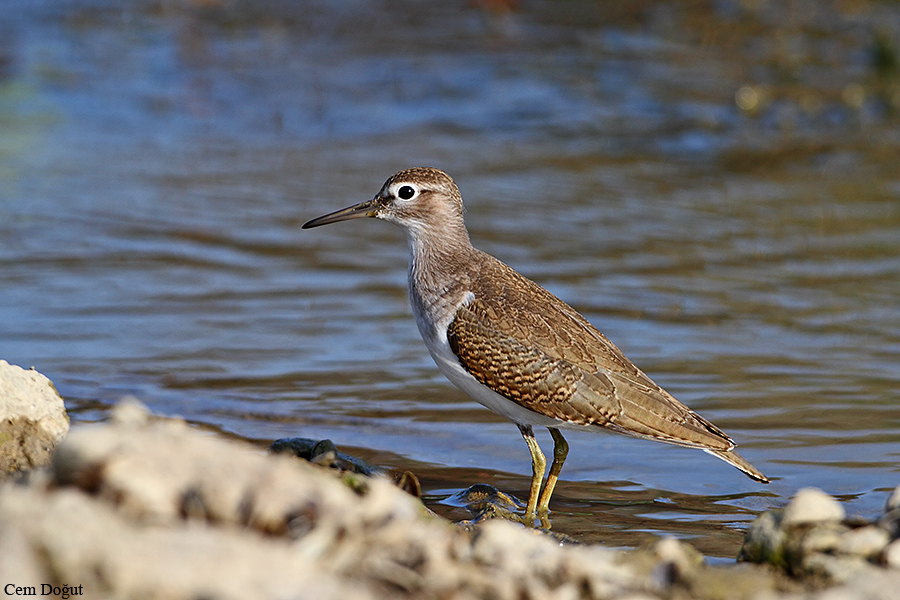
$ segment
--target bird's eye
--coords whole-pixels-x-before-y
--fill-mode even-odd
[[[408,200],[414,197],[416,193],[416,189],[411,186],[407,185],[402,185],[397,191],[397,195],[400,199],[404,200]]]

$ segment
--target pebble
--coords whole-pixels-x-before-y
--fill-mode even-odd
[[[195,597],[283,599],[289,597],[338,597],[376,600],[434,598],[518,600],[532,598],[628,600],[665,598],[797,600],[798,595],[783,591],[784,576],[772,568],[708,566],[690,545],[672,538],[658,541],[650,551],[623,552],[573,544],[505,520],[486,521],[465,529],[428,513],[420,501],[392,486],[387,479],[320,468],[290,456],[262,455],[257,448],[198,433],[182,422],[154,417],[131,399],[114,411],[109,423],[78,426],[61,442],[45,482],[35,477],[21,483],[0,483],[0,558],[0,580],[30,585],[52,576],[116,598]],[[893,600],[900,585],[900,541],[881,522],[899,509],[888,502],[886,515],[875,525],[861,518],[845,519],[842,505],[818,490],[801,490],[784,511],[765,511],[752,525],[741,553],[744,560],[770,563],[794,576],[805,600]],[[327,440],[304,444],[314,460],[345,461]],[[493,489],[485,485],[469,490],[472,499],[491,498]]]
[[[885,506],[884,512],[887,513],[893,511],[891,510],[900,509],[900,485],[898,485],[889,496],[886,501]]]
[[[504,520],[489,521],[467,530],[428,513],[420,501],[379,476],[371,477],[321,468],[291,456],[261,454],[258,448],[198,433],[179,421],[144,417],[140,406],[129,400],[108,423],[78,426],[62,441],[53,464],[53,485],[0,483],[0,550],[16,553],[16,561],[0,560],[0,580],[32,585],[51,573],[54,580],[84,583],[87,597],[143,598],[297,598],[487,598],[517,600],[524,598],[626,598],[650,587],[613,551],[560,544],[555,538]],[[309,444],[311,455],[340,458],[330,443]]]
[[[691,546],[671,537],[665,537],[655,544],[654,550],[658,563],[653,575],[659,587],[666,588],[679,581],[690,581],[704,561],[703,556]]]
[[[826,522],[798,536],[800,539],[800,550],[803,555],[808,555],[814,553],[833,553],[842,545],[845,537],[850,530],[846,527],[842,526],[838,523]]]
[[[876,568],[862,558],[855,556],[836,556],[818,553],[809,555],[803,558],[802,568],[805,574],[821,576],[833,583],[844,583],[864,570]]]
[[[781,526],[785,527],[830,521],[841,521],[845,516],[845,511],[842,505],[828,494],[817,488],[805,488],[799,490],[784,510]]]
[[[785,535],[780,526],[782,511],[767,511],[758,516],[753,522],[745,536],[744,542],[739,552],[737,560],[755,563],[768,563],[778,566],[783,566],[785,562],[783,550]]]
[[[858,556],[870,560],[877,560],[880,556],[890,541],[887,531],[875,525],[870,525],[849,531],[840,538],[836,551],[841,554]]]
[[[884,548],[882,555],[882,561],[887,566],[896,569],[900,569],[900,539],[899,539],[892,542]]]
[[[807,488],[799,491],[783,511],[769,511],[759,516],[751,526],[739,555],[738,560],[770,564],[794,576],[810,576],[823,577],[835,584],[857,579],[866,573],[877,572],[881,566],[900,567],[900,542],[897,538],[898,490],[894,492],[885,505],[885,514],[873,522],[859,516],[846,517],[842,505],[819,489]]]

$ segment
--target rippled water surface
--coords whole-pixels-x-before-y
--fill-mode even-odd
[[[406,298],[406,244],[400,231],[383,222],[359,221],[301,232],[304,220],[371,197],[394,170],[424,163],[450,171],[463,191],[472,240],[578,308],[660,384],[734,436],[745,456],[775,481],[766,487],[702,453],[609,435],[571,434],[571,454],[552,504],[554,528],[586,541],[632,547],[662,533],[682,537],[713,556],[734,557],[748,522],[760,511],[781,505],[801,486],[818,486],[842,499],[850,512],[873,516],[900,478],[900,126],[900,7],[894,3],[802,4],[774,2],[642,3],[619,9],[592,2],[226,2],[1,2],[0,18],[0,358],[47,373],[64,396],[74,422],[103,420],[120,396],[135,394],[156,411],[260,445],[288,435],[327,439],[376,463],[418,472],[431,507],[451,517],[467,516],[442,500],[473,483],[487,482],[524,498],[530,478],[530,456],[515,427],[483,409],[442,379],[419,338]]]

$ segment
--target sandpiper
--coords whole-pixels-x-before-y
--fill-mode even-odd
[[[408,280],[410,300],[420,334],[440,370],[450,381],[481,404],[516,424],[530,449],[533,471],[525,521],[532,523],[536,514],[544,521],[549,510],[549,502],[569,449],[560,428],[613,432],[703,450],[731,464],[758,482],[768,483],[769,479],[733,450],[736,445],[727,434],[671,396],[628,360],[620,350],[573,308],[494,257],[473,247],[464,223],[462,197],[452,178],[439,169],[419,167],[401,171],[389,178],[374,199],[305,222],[303,229],[369,216],[398,224],[406,230],[410,253]],[[549,475],[541,491],[546,462],[533,433],[533,426],[547,427],[554,441],[554,453]]]

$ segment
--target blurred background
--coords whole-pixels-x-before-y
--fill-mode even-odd
[[[516,428],[468,399],[439,375],[416,331],[406,295],[406,243],[399,228],[366,220],[302,232],[298,226],[312,217],[372,197],[391,173],[417,164],[448,170],[463,192],[473,242],[551,290],[589,318],[659,384],[733,435],[745,456],[776,481],[764,487],[704,453],[609,435],[570,434],[572,450],[552,505],[554,529],[588,542],[631,548],[665,533],[687,540],[711,556],[734,557],[747,525],[758,511],[782,505],[799,487],[817,486],[840,498],[850,513],[874,516],[900,477],[900,3],[889,1],[720,1],[457,0],[435,3],[407,0],[97,0],[67,1],[0,0],[0,358],[47,374],[63,396],[74,423],[104,420],[120,397],[135,394],[153,410],[264,448],[274,439],[291,436],[326,438],[376,464],[412,470],[421,477],[428,506],[455,519],[467,514],[444,500],[473,483],[492,483],[507,492],[527,497],[531,458]]]

